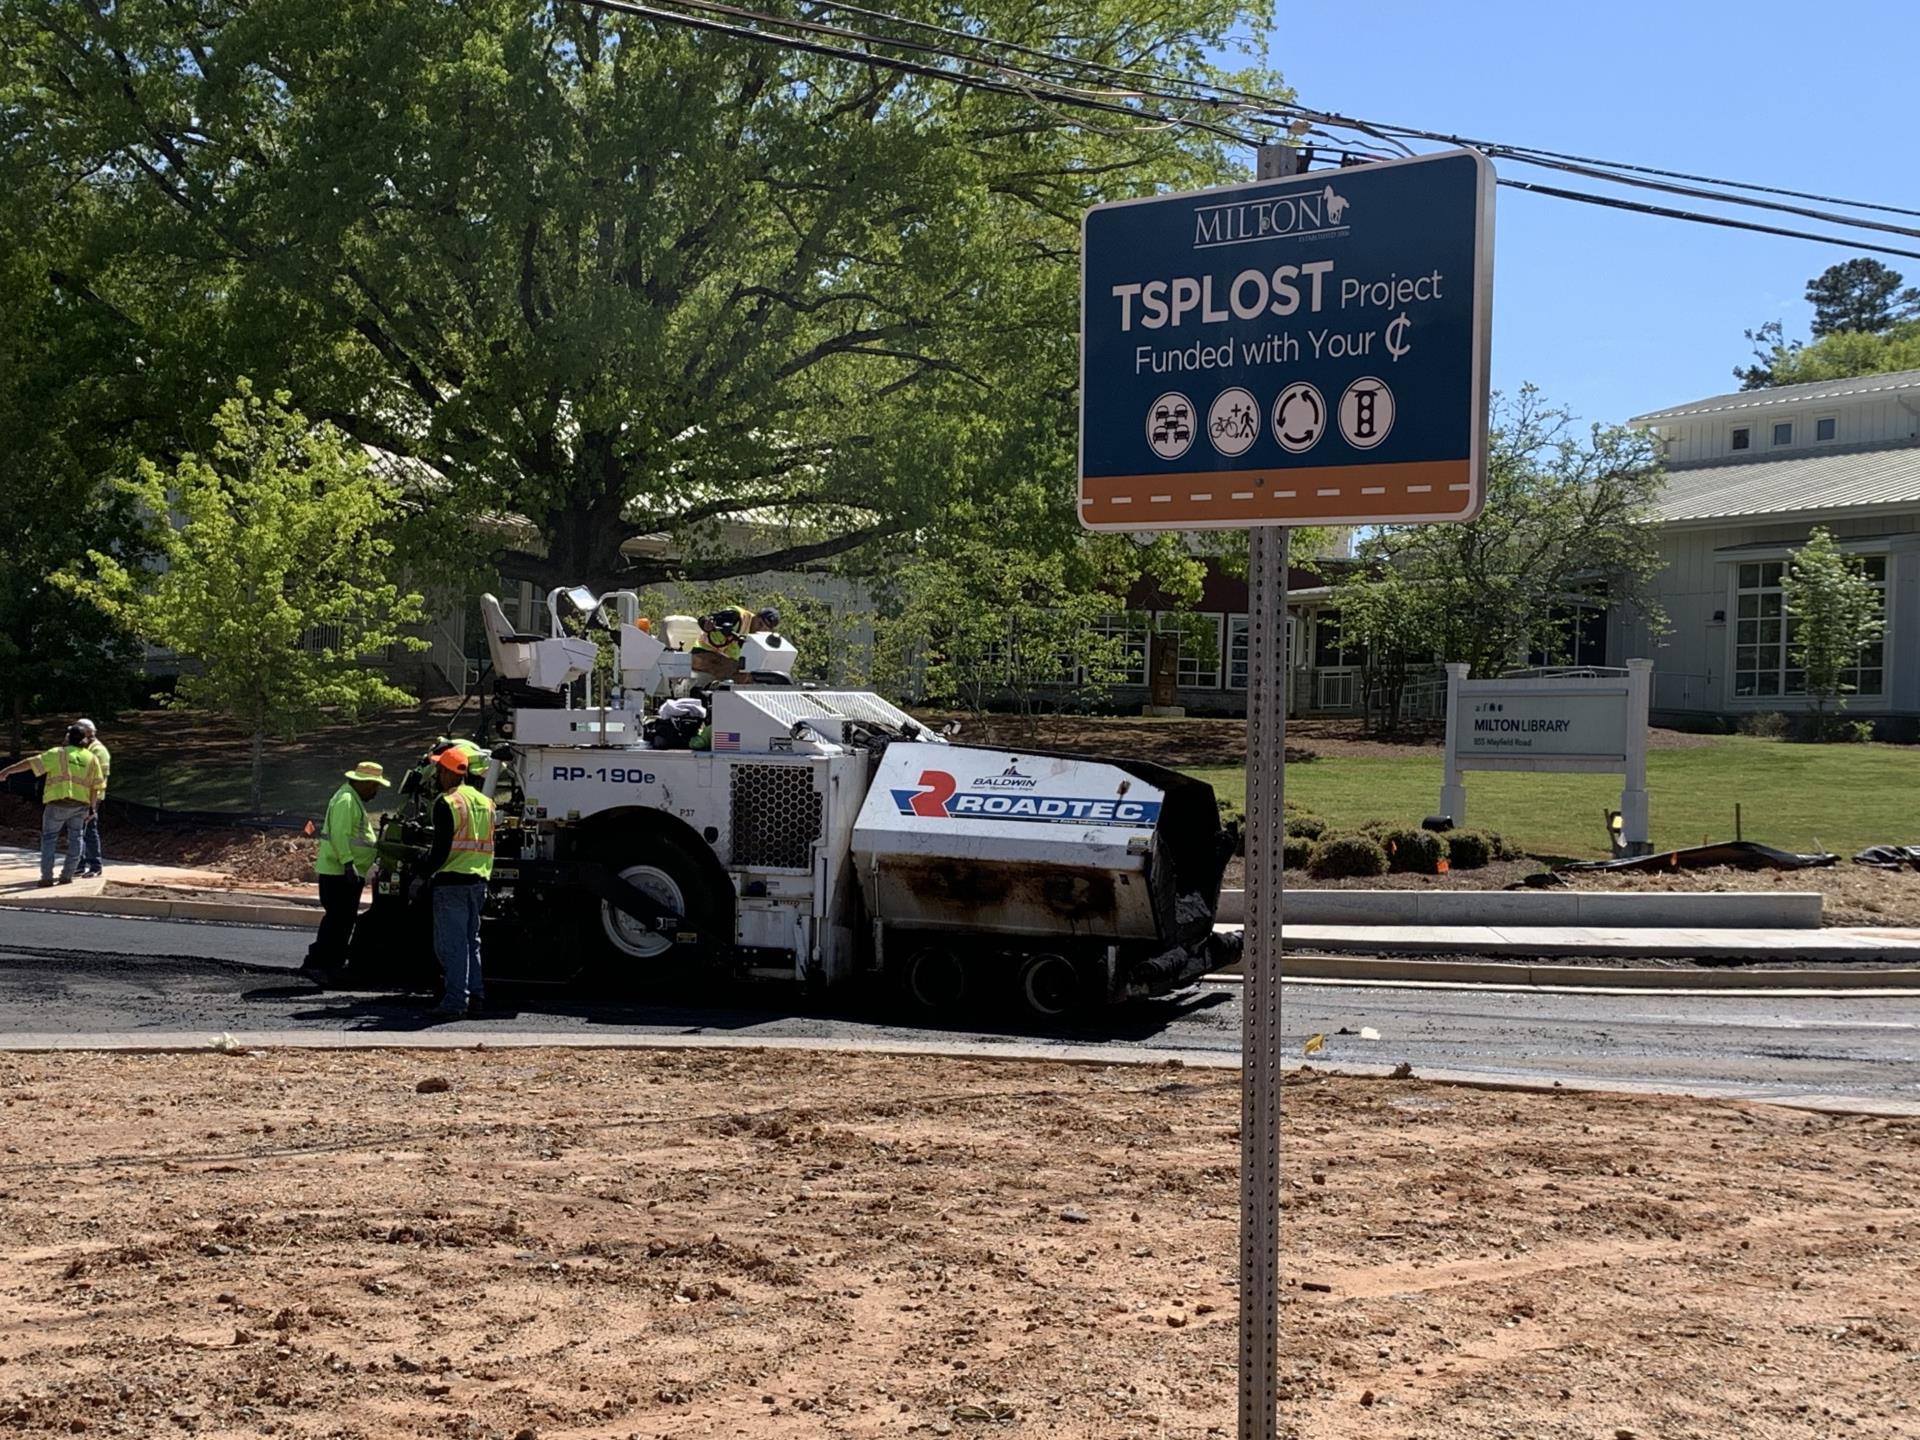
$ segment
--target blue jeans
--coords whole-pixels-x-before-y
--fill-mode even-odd
[[[44,805],[41,842],[41,872],[43,881],[53,879],[54,861],[59,837],[64,832],[67,838],[66,858],[62,874],[63,880],[72,877],[81,857],[83,832],[89,813],[88,805],[69,801],[61,801]]]
[[[99,871],[102,867],[102,853],[99,820],[97,812],[90,815],[85,824],[83,836],[83,867],[91,871]]]
[[[454,882],[432,885],[431,896],[435,952],[442,965],[444,986],[441,1006],[452,1009],[480,1003],[484,996],[480,941],[481,914],[488,887],[483,883]]]

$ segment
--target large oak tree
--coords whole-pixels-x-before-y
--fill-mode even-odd
[[[1027,487],[1022,517],[1070,533],[1078,214],[1094,199],[1227,179],[1248,158],[1205,132],[1109,116],[1092,123],[1041,98],[993,93],[588,8],[560,0],[1,0],[0,127],[88,202],[90,232],[54,284],[135,331],[159,413],[203,418],[240,373],[363,442],[431,466],[472,511],[530,522],[499,559],[509,577],[607,586],[799,566],[911,538],[951,517],[1007,513],[1006,492]],[[893,9],[1108,63],[1197,76],[1229,33],[1264,27],[1261,0],[982,0],[966,22],[935,0],[903,0]],[[658,533],[676,542],[650,560],[622,556],[628,540]],[[780,3],[782,14],[848,21],[829,5]],[[188,446],[149,435],[147,454]]]

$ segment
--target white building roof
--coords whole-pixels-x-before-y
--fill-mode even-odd
[[[1654,513],[1661,522],[1695,521],[1785,513],[1814,512],[1901,505],[1920,507],[1920,446],[1833,451],[1774,460],[1745,461],[1681,467],[1669,470]]]
[[[1724,394],[1634,416],[1631,424],[1735,411],[1789,406],[1846,398],[1905,391],[1920,391],[1920,370],[1901,371]]]

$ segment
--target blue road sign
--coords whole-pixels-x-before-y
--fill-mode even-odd
[[[1482,501],[1487,415],[1494,176],[1483,155],[1457,151],[1094,207],[1083,221],[1080,509],[1083,525],[1096,530],[1231,528],[1276,524],[1405,523],[1472,519]]]

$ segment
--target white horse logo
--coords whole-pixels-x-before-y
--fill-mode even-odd
[[[1349,202],[1343,197],[1338,195],[1329,184],[1322,189],[1328,223],[1335,225],[1341,224]]]

